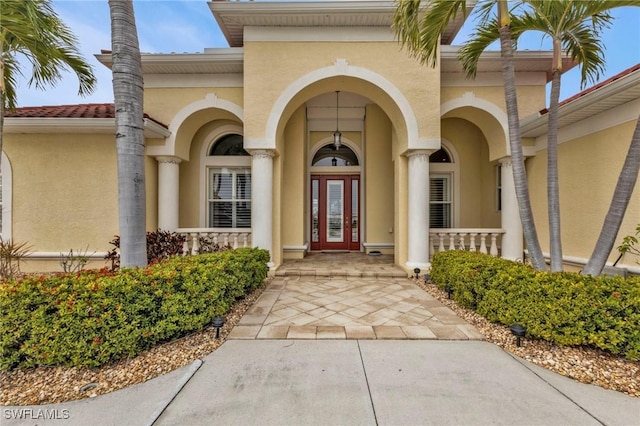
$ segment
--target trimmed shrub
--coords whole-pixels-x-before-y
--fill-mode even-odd
[[[267,274],[268,251],[256,249],[239,249],[224,252],[185,257],[175,257],[143,269],[124,268],[115,273],[107,270],[91,271],[51,276],[30,277],[17,281],[0,283],[0,310],[3,314],[0,318],[0,369],[46,365],[87,366],[95,367],[126,357],[133,356],[159,343],[180,337],[203,328],[216,316],[225,314],[234,302],[262,284]]]
[[[183,246],[185,239],[183,235],[168,231],[157,230],[153,232],[147,232],[146,237],[147,261],[149,265],[171,257],[182,254]],[[112,265],[111,269],[115,270],[120,267],[120,237],[115,235],[113,240],[108,242],[115,247],[109,251],[105,256],[105,260],[110,260]]]
[[[535,271],[527,265],[474,252],[458,251],[447,251],[433,255],[431,278],[441,289],[449,288],[453,290],[453,299],[462,306],[475,310],[490,321],[508,325],[518,323],[526,327],[528,335],[550,341],[560,345],[591,345],[632,360],[640,360],[640,278],[604,277],[595,277],[566,272],[555,273]]]

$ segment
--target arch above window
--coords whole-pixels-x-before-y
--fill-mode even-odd
[[[312,166],[358,166],[359,164],[356,154],[348,146],[343,145],[338,149],[336,150],[333,144],[327,144],[318,150],[314,156],[312,162]]]
[[[208,156],[249,156],[249,154],[243,147],[243,136],[238,134],[228,134],[216,141],[209,150]]]

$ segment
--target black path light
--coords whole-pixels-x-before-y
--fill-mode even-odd
[[[515,337],[516,335],[516,346],[519,347],[521,346],[521,337],[525,337],[526,331],[525,327],[521,325],[517,324],[514,324],[510,326],[510,330]]]
[[[415,275],[415,277],[418,281],[419,278],[419,274],[420,276],[421,269],[416,267],[413,271]]]
[[[445,290],[447,294],[449,300],[450,299],[451,299],[453,293],[453,289],[451,287],[447,286],[446,288],[445,286]]]
[[[216,339],[219,339],[220,328],[224,325],[225,321],[225,319],[223,317],[217,316],[213,319],[212,324],[212,325],[216,330]]]
[[[430,278],[430,274],[426,273],[425,275],[424,273],[424,282],[425,284],[429,282]]]

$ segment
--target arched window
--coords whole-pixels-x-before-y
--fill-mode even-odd
[[[249,156],[249,154],[244,150],[243,145],[243,136],[236,134],[231,134],[222,137],[212,145],[209,151],[208,156]]]
[[[215,141],[208,150],[208,157],[214,157],[207,167],[207,226],[213,228],[251,228],[251,170],[249,158],[236,158],[250,156],[243,148],[243,137],[238,134],[228,134]]]
[[[436,151],[429,156],[429,162],[432,163],[451,163],[451,157],[447,151],[443,148],[442,148],[437,151]]]
[[[358,166],[359,164],[356,154],[347,146],[343,145],[338,149],[336,150],[333,144],[327,144],[317,151],[312,161],[312,166]]]

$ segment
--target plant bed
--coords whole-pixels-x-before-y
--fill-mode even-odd
[[[636,326],[638,319],[638,282],[634,280],[626,282],[620,277],[597,278],[565,273],[537,273],[525,265],[481,255],[453,251],[436,254],[431,273],[433,283],[416,282],[424,289],[480,330],[490,342],[528,361],[584,383],[588,383],[640,397],[640,363],[637,359],[637,339],[640,327]],[[520,348],[516,346],[516,340],[509,329],[509,324],[529,320],[527,335]],[[600,343],[606,348],[613,348],[618,354],[596,347],[595,343]],[[492,322],[481,314],[483,309],[494,317]],[[532,336],[530,329],[550,339]],[[447,288],[452,290],[452,299],[448,299]]]
[[[208,355],[224,343],[229,333],[247,310],[263,292],[266,285],[262,285],[244,298],[236,302],[227,313],[225,325],[220,329],[220,339],[215,339],[216,330],[209,327],[176,340],[159,345],[136,356],[96,368],[82,367],[43,367],[0,371],[0,405],[33,405],[57,403],[93,397],[128,387],[154,378],[187,365]],[[96,388],[83,392],[81,387],[93,383],[98,384]]]

